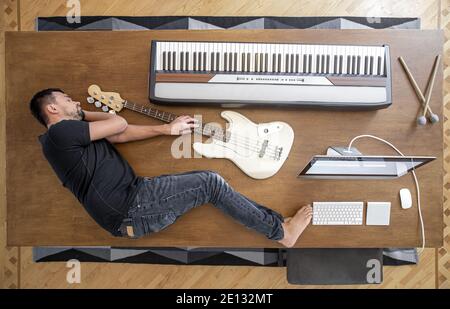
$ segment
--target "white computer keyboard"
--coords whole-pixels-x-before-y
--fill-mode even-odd
[[[313,202],[313,212],[312,225],[363,225],[363,212],[364,202]]]

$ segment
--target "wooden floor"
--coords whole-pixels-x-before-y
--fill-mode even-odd
[[[6,238],[5,160],[4,47],[4,31],[33,31],[35,27],[35,18],[39,16],[65,16],[67,12],[66,1],[60,0],[0,0],[0,180],[0,287],[7,288],[203,288],[305,288],[287,284],[285,268],[213,266],[175,266],[93,263],[82,263],[81,268],[81,283],[69,285],[66,281],[67,268],[65,263],[32,263],[32,248],[5,248]],[[444,29],[446,38],[444,49],[444,112],[446,116],[444,126],[444,146],[445,170],[450,171],[450,121],[450,75],[450,0],[422,0],[418,1],[404,0],[385,0],[381,1],[363,0],[327,1],[321,0],[311,1],[289,0],[260,1],[250,0],[166,0],[162,2],[158,0],[134,0],[130,1],[108,0],[99,0],[93,1],[81,0],[81,15],[212,15],[246,16],[255,15],[292,16],[369,16],[420,17],[424,29]],[[450,209],[449,205],[450,193],[450,174],[446,172],[444,182],[444,248],[428,249],[423,253],[418,266],[385,267],[384,280],[383,284],[376,286],[351,286],[351,288],[450,288]]]

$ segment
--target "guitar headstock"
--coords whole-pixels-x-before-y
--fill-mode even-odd
[[[89,95],[97,101],[104,105],[102,106],[107,108],[103,108],[104,111],[108,111],[108,107],[112,111],[116,112],[120,112],[123,108],[126,101],[125,100],[121,98],[119,93],[111,92],[103,92],[99,86],[97,85],[91,85],[88,89],[88,91]],[[97,108],[98,107],[102,107],[101,106],[97,106],[98,103],[96,103]]]

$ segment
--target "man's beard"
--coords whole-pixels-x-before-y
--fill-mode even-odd
[[[81,108],[79,109],[75,112],[74,112],[69,115],[73,120],[82,120],[84,115],[84,114]]]

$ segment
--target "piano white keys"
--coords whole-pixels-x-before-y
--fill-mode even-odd
[[[291,63],[291,67],[290,65],[291,71],[291,73],[296,73],[297,67],[298,65],[297,60],[298,58],[297,49],[295,45],[291,44],[290,50],[291,56],[290,54]]]
[[[292,73],[298,73],[298,64],[299,54],[297,52],[297,46],[295,45],[291,45],[291,53],[292,51],[291,59],[293,59],[292,69],[293,69]]]
[[[174,70],[179,71],[180,71],[181,66],[180,65],[181,55],[182,47],[181,49],[182,43],[183,42],[176,42],[175,45],[175,51],[176,55],[175,64]]]
[[[191,57],[192,51],[192,44],[187,44],[185,53],[184,70],[186,71],[190,71],[191,69]]]
[[[259,49],[259,44],[254,44],[254,48],[253,52],[254,58],[253,60],[254,64],[254,70],[255,72],[259,72],[260,59],[259,58],[260,54]]]
[[[233,58],[232,47],[233,46],[229,45],[227,47],[227,72],[232,72]]]
[[[282,71],[282,48],[281,44],[279,45],[277,45],[276,48],[275,58],[276,62],[275,72],[277,73],[281,73]]]
[[[310,47],[309,46],[305,46],[304,49],[303,60],[304,66],[303,64],[303,69],[302,73],[306,74],[309,73],[310,73],[309,67],[310,62],[309,64]]]
[[[280,45],[277,51],[276,60],[277,58],[277,72],[282,73],[284,70],[284,52],[283,45]]]
[[[167,68],[170,72],[172,69],[172,48],[173,42],[169,42],[168,44],[167,53],[166,51],[167,63]]]
[[[278,47],[277,45],[273,45],[272,54],[271,56],[272,60],[272,71],[273,73],[277,73],[278,71]]]
[[[261,72],[265,72],[265,46],[266,45],[262,44],[260,46],[260,70]]]
[[[356,50],[357,50],[356,59],[356,73],[358,76],[361,75],[361,57],[363,49],[363,47],[357,47]]]
[[[191,55],[192,57],[192,71],[196,72],[197,70],[197,52],[198,52],[197,43],[194,43],[193,46]]]
[[[257,72],[257,44],[252,44],[250,51],[251,58],[250,63],[251,61],[251,72]]]
[[[242,61],[241,50],[241,44],[236,44],[235,47],[234,51],[235,55],[234,66],[234,71],[236,72],[240,72],[241,70]]]
[[[238,43],[237,46],[236,52],[237,56],[236,62],[237,64],[236,68],[236,72],[243,72],[245,68],[245,44]]]
[[[185,53],[184,44],[183,42],[180,42],[179,47],[178,67],[179,71],[183,71],[184,67],[184,57]]]
[[[267,51],[267,46],[266,44],[262,44],[261,46],[262,62],[262,72],[267,72],[267,57],[266,59]]]
[[[161,64],[161,42],[157,42],[154,46],[155,46],[156,50],[156,57],[154,58],[155,60],[155,67],[157,71],[161,70],[162,65]],[[155,51],[151,51],[154,52],[155,52]]]
[[[276,73],[277,71],[277,49],[276,45],[272,45],[271,52],[271,57],[270,55],[271,61],[271,71],[272,73]]]
[[[317,57],[318,62],[317,69],[317,73],[321,73],[320,74],[324,73],[326,62],[325,57],[325,53],[326,55],[325,49],[323,45],[318,45],[318,59]]]
[[[202,44],[200,44],[198,45],[197,56],[197,71],[200,72],[202,71],[203,63],[203,48]]]
[[[322,45],[320,47],[320,74],[324,74],[326,73],[326,69],[327,53],[326,46]]]
[[[211,70],[211,44],[206,44],[205,48],[206,56],[205,67],[205,71],[207,72]]]
[[[172,69],[173,71],[177,70],[177,66],[178,48],[178,42],[174,42],[172,46]]]
[[[384,52],[384,48],[382,48],[378,47],[378,61],[379,63],[378,68],[378,72],[377,72],[379,76],[382,76],[383,74],[383,64]]]
[[[173,72],[171,71],[214,72],[271,73],[302,74],[339,74],[357,76],[367,75],[372,76],[385,76],[385,47],[377,46],[363,46],[296,44],[284,44],[209,42],[156,42],[155,70]]]
[[[219,72],[223,72],[224,70],[224,59],[223,54],[224,56],[223,44],[217,44],[216,59],[217,57],[218,62],[215,63],[218,65],[217,71]]]
[[[278,58],[279,50],[277,45],[275,45],[273,46],[272,61],[272,67],[273,73],[278,73],[278,64],[279,56]]]
[[[199,43],[197,46],[197,71],[202,71],[203,63],[203,52],[202,43]]]
[[[235,55],[234,51],[234,47],[235,46],[231,45],[229,47],[229,71],[232,72],[234,71],[234,64],[235,60],[234,59]]]
[[[372,51],[371,62],[371,74],[372,76],[375,75],[375,64],[376,62],[375,55],[374,51]]]
[[[335,52],[335,47],[333,46],[329,46],[328,50],[330,58],[329,70],[328,74],[334,74],[334,70]]]
[[[285,73],[289,73],[290,65],[290,47],[288,44],[284,44],[284,52],[282,56],[284,60],[283,72]]]
[[[340,46],[336,46],[335,49],[335,56],[336,56],[334,60],[336,64],[335,66],[336,72],[335,70],[335,74],[341,74],[341,48]]]
[[[230,52],[231,54],[231,65],[230,70],[233,72],[237,71],[236,70],[236,62],[237,58],[236,53],[236,47],[234,43],[233,45],[232,43]]]
[[[202,43],[201,46],[201,55],[200,53],[201,59],[201,65],[200,70],[203,72],[207,71],[206,70],[206,44]]]
[[[349,59],[350,51],[350,47],[346,46],[348,47],[344,47],[343,60],[342,70],[342,74],[349,74],[349,68],[350,64]]]
[[[322,60],[323,58],[323,64],[322,73],[324,74],[328,74],[329,66],[329,51],[327,46],[325,45],[323,45],[322,48],[323,55]]]
[[[248,72],[249,70],[248,56],[249,52],[249,48],[247,44],[244,44],[242,48],[242,55],[241,53],[242,59],[242,66],[243,66],[241,70],[243,72]]]
[[[381,64],[380,75],[383,76],[385,75],[385,57],[386,57],[385,53],[386,53],[384,48],[380,48],[381,54]]]
[[[255,72],[261,72],[261,51],[260,44],[255,44]]]
[[[216,71],[221,72],[219,71],[223,71],[223,48],[222,44],[218,44],[217,47],[217,49],[215,53],[216,65]]]
[[[377,75],[378,67],[377,54],[377,50],[376,48],[372,48],[373,52],[372,51],[373,59],[373,64],[372,75]]]
[[[347,73],[348,75],[352,75],[353,73],[353,48],[351,47],[348,48],[347,61]]]
[[[272,71],[272,52],[273,44],[266,44],[267,61],[267,65],[266,72],[271,73]]]
[[[232,72],[233,70],[233,61],[234,63],[233,57],[234,53],[233,52],[232,44],[228,44],[227,47],[228,56],[227,70],[228,72]]]
[[[166,70],[166,58],[165,60],[166,54],[165,47],[166,43],[165,42],[161,42],[161,66],[162,70]]]
[[[223,66],[222,71],[226,72],[228,69],[228,48],[227,44],[222,44],[221,49],[221,57],[223,61]]]
[[[173,70],[175,71],[179,71],[180,69],[180,58],[181,46],[181,42],[175,42],[174,46],[173,48],[175,52],[175,56]]]
[[[295,63],[296,57],[295,49],[295,45],[292,45],[292,43],[289,47],[289,73],[295,73],[295,68],[296,70],[297,66]]]
[[[174,57],[176,56],[175,47],[175,42],[171,42],[169,45],[170,59],[169,58],[170,71],[174,71]]]
[[[316,47],[317,46],[313,45],[310,50],[309,57],[309,61],[310,61],[309,65],[310,69],[309,72],[313,74],[316,73],[316,64],[317,56],[316,58],[317,53],[316,51]]]

